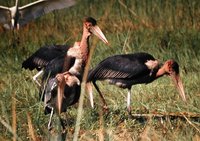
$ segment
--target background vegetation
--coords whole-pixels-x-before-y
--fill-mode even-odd
[[[96,47],[91,63],[91,67],[95,66],[98,62],[107,57],[115,54],[132,53],[142,51],[148,52],[161,61],[173,58],[180,64],[181,71],[181,75],[185,88],[187,100],[187,105],[182,101],[169,78],[163,77],[148,85],[137,85],[132,88],[132,113],[146,114],[159,113],[188,113],[189,115],[200,114],[200,70],[199,72],[200,64],[200,0],[169,0],[165,1],[159,0],[112,0],[108,1],[96,0],[79,0],[76,5],[68,9],[53,12],[37,19],[21,29],[16,33],[19,39],[13,39],[13,35],[11,31],[6,31],[0,26],[0,140],[15,140],[12,135],[16,133],[18,140],[48,140],[50,137],[47,126],[49,116],[43,114],[43,104],[39,99],[37,85],[33,82],[32,77],[37,71],[30,72],[21,68],[22,62],[36,50],[44,45],[57,44],[72,44],[80,39],[82,32],[82,19],[86,16],[92,16],[98,20],[98,24],[105,34],[110,43],[110,47],[108,47],[92,36],[90,44]],[[87,93],[85,97],[79,137],[80,140],[111,140],[115,141],[122,140],[159,140],[196,141],[200,140],[200,118],[174,118],[156,119],[151,117],[146,120],[129,119],[126,110],[126,104],[125,99],[127,91],[107,84],[106,82],[97,82],[104,93],[110,109],[108,114],[102,116],[100,100],[95,90],[95,109],[91,110]],[[69,108],[69,110],[62,115],[66,117],[67,135],[68,140],[72,140],[73,136],[77,113],[77,104]],[[5,1],[1,0],[0,5],[10,6],[14,5],[14,0]],[[20,5],[24,5],[34,0],[20,0]]]

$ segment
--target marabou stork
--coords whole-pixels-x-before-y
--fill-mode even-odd
[[[179,66],[177,62],[173,60],[167,60],[163,65],[158,62],[153,56],[147,53],[140,52],[140,53],[129,54],[117,55],[109,57],[100,62],[97,66],[89,71],[87,83],[88,88],[90,95],[92,95],[92,91],[91,82],[92,82],[99,94],[103,102],[105,110],[107,107],[107,105],[103,96],[103,95],[100,90],[96,83],[97,80],[106,80],[111,84],[113,84],[121,88],[126,88],[128,89],[127,100],[127,108],[129,113],[131,113],[130,105],[130,101],[131,89],[132,85],[141,84],[147,84],[152,82],[158,78],[163,76],[166,75],[170,76],[175,83],[176,86],[184,102],[186,99],[182,82],[179,76]]]
[[[80,90],[81,86],[76,83],[72,86],[68,85],[64,85],[63,91],[64,95],[61,102],[58,101],[57,96],[58,91],[57,86],[57,81],[58,81],[56,77],[57,74],[62,73],[68,71],[77,77],[80,81],[81,82],[84,69],[85,66],[87,62],[89,51],[89,37],[93,34],[100,38],[103,42],[107,44],[108,42],[104,35],[100,29],[97,25],[96,20],[90,17],[86,17],[83,23],[83,32],[81,41],[78,50],[80,50],[82,63],[81,68],[81,69],[76,70],[79,72],[74,73],[70,70],[72,66],[75,68],[74,66],[76,62],[77,58],[75,56],[78,54],[73,54],[73,52],[68,52],[69,48],[71,49],[70,47],[62,46],[56,46],[56,45],[48,47],[47,46],[39,49],[35,53],[22,63],[22,67],[26,69],[30,69],[31,70],[36,69],[40,70],[43,69],[43,74],[41,90],[40,95],[43,95],[43,98],[45,106],[45,112],[46,114],[51,113],[49,122],[48,127],[50,129],[51,122],[51,118],[54,112],[64,112],[66,111],[68,106],[72,105],[78,101],[80,94]],[[58,105],[59,102],[61,106],[60,108],[62,109],[59,109],[59,104]]]
[[[56,10],[66,8],[74,5],[75,4],[75,0],[40,0],[33,2],[21,7],[19,7],[18,2],[18,0],[16,0],[15,5],[16,6],[10,7],[0,6],[0,23],[6,24],[4,26],[8,28],[16,28],[19,29],[19,27],[24,25],[28,23],[30,21],[37,18],[38,17],[48,13],[54,10]],[[10,23],[11,21],[11,25]],[[9,27],[8,26],[9,24]]]

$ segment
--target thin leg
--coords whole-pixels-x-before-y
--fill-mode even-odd
[[[103,95],[102,94],[100,90],[94,81],[93,84],[98,92],[101,98],[104,105],[103,107],[106,111],[108,109],[107,104],[105,100]]]
[[[90,99],[91,107],[94,108],[93,93],[91,92],[93,91],[89,92]]]
[[[131,100],[131,89],[128,89],[127,100],[127,109],[129,113],[130,115],[131,113],[131,108],[130,104]]]
[[[87,89],[89,94],[91,107],[94,108],[93,94],[93,92],[91,82],[88,82],[86,85]]]
[[[37,74],[33,76],[33,80],[40,86],[42,85],[38,82],[37,77],[41,75],[43,72],[43,70],[42,70],[37,73]]]
[[[51,108],[51,112],[48,125],[48,130],[51,130],[52,126],[51,127],[52,117],[54,112],[54,108],[52,106]]]

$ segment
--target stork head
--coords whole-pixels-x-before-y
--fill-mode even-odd
[[[183,100],[183,101],[187,101],[186,100],[185,94],[182,82],[179,75],[179,66],[177,62],[173,60],[170,60],[166,61],[164,65],[165,73],[171,77],[175,85],[178,90],[180,95]]]
[[[101,30],[97,25],[97,23],[95,19],[91,17],[86,17],[84,20],[84,26],[88,31],[89,34],[94,34],[95,35],[100,39],[106,44],[108,44],[108,42],[105,36]]]

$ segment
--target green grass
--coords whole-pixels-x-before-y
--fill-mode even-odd
[[[163,1],[117,0],[106,1],[94,0],[85,0],[78,2],[76,6],[51,13],[39,18],[21,29],[17,34],[19,38],[19,44],[16,44],[16,48],[12,48],[13,38],[12,33],[8,31],[5,32],[0,28],[0,95],[0,140],[12,140],[13,136],[8,127],[2,124],[4,120],[12,128],[13,118],[16,118],[16,134],[22,140],[31,140],[27,117],[27,113],[29,113],[32,121],[33,131],[38,138],[42,140],[46,140],[50,137],[47,128],[49,116],[43,114],[43,103],[39,100],[38,89],[37,85],[33,82],[32,77],[36,72],[21,69],[21,63],[41,46],[51,44],[73,44],[74,41],[80,40],[82,31],[82,19],[86,16],[92,16],[98,20],[98,24],[102,29],[110,43],[110,48],[98,41],[91,62],[91,67],[93,67],[106,57],[116,54],[132,53],[142,51],[150,53],[162,62],[173,57],[179,63],[181,71],[181,77],[183,81],[188,102],[185,104],[178,95],[178,93],[167,76],[159,79],[148,85],[135,85],[132,89],[132,113],[151,113],[155,112],[168,113],[184,112],[200,114],[200,70],[200,32],[200,15],[200,2],[197,0],[175,0]],[[87,93],[84,101],[79,140],[109,140],[150,140],[175,141],[196,141],[200,140],[200,119],[181,119],[177,118],[173,119],[168,118],[165,120],[151,118],[146,121],[134,120],[127,117],[125,97],[126,98],[127,91],[107,84],[107,82],[97,82],[104,94],[109,107],[109,114],[102,116],[101,107],[102,104],[96,91],[95,92],[95,109],[91,109]],[[66,119],[68,135],[67,139],[72,140],[76,120],[78,103],[62,114]],[[95,45],[96,37],[92,36],[90,40],[90,45]],[[3,5],[12,5],[12,2],[0,2]],[[16,108],[12,110],[13,101],[16,101]],[[21,1],[23,5],[29,1]],[[15,110],[17,117],[12,114]]]

